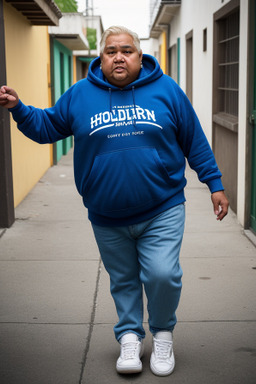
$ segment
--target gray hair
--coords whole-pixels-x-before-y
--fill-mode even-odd
[[[141,52],[140,44],[140,40],[137,34],[137,33],[134,32],[125,27],[121,26],[111,26],[104,32],[101,38],[100,45],[100,53],[102,54],[104,50],[106,42],[107,37],[111,35],[127,34],[131,36],[133,38],[133,42],[135,46],[139,53]]]

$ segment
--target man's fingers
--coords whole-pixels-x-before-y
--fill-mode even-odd
[[[8,99],[10,101],[14,101],[18,98],[16,96],[16,92],[11,88],[5,85],[0,88],[0,97],[6,99]]]
[[[12,95],[7,94],[7,97],[6,98],[10,101],[16,101],[16,97],[15,97]]]
[[[217,217],[217,220],[221,220],[220,221],[227,215],[229,203],[223,191],[219,191],[212,194],[212,200],[214,212]]]
[[[16,99],[16,97],[10,94],[6,93],[2,94],[0,92],[0,100],[6,101],[4,100],[15,101]]]
[[[220,211],[219,203],[216,201],[213,202],[213,207],[214,213],[216,216],[219,215]]]
[[[15,90],[5,85],[3,85],[0,89],[0,106],[7,108],[11,108],[15,107],[18,103],[19,102],[19,98]]]
[[[0,91],[4,93],[7,93],[12,91],[12,88],[8,87],[7,85],[3,85],[2,87],[1,85]]]
[[[3,86],[1,86],[0,90],[0,94],[3,94],[1,95],[8,93],[9,90],[10,92],[10,88],[5,85]]]
[[[229,207],[228,201],[223,201],[225,202],[221,202],[221,211],[217,218],[217,219],[221,221],[227,214],[228,212],[228,205]]]
[[[226,216],[228,212],[227,209],[222,209],[222,207],[218,215],[217,216],[217,220],[221,220],[220,221]]]

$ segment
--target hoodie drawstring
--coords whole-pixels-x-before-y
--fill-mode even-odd
[[[109,95],[110,101],[110,105],[109,110],[110,108],[110,114],[112,114],[112,91],[110,87],[109,89]]]
[[[132,86],[132,96],[134,108],[134,113],[132,119],[133,125],[136,129],[136,119],[138,119],[137,110],[136,110],[135,93],[135,88],[136,87]],[[109,111],[111,115],[113,114],[112,109],[112,90],[109,86]]]
[[[132,93],[134,108],[133,123],[133,125],[136,129],[136,120],[134,118],[134,114],[137,120],[138,118],[136,109],[135,96],[135,88],[136,87],[132,86]]]

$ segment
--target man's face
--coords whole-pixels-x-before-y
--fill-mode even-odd
[[[110,35],[106,40],[105,48],[101,56],[102,71],[109,82],[110,83],[118,87],[122,88],[134,81],[137,77],[139,73],[141,65],[142,56],[142,52],[139,53],[135,46],[133,42],[133,38],[128,34],[120,34],[118,35]]]

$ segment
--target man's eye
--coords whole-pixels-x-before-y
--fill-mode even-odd
[[[107,53],[108,55],[112,55],[116,52],[112,51],[108,51]]]

